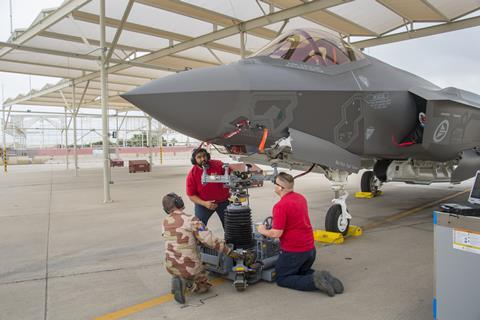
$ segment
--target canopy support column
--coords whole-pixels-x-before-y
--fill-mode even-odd
[[[69,167],[69,157],[68,138],[68,131],[67,112],[67,106],[64,107],[65,113],[64,124],[65,138],[65,142],[66,160],[66,168],[68,171]]]
[[[75,83],[73,83],[72,87],[72,91],[73,119],[73,129],[74,149],[73,147],[74,154],[74,158],[75,176],[78,176],[78,163],[77,142],[77,115],[80,107],[80,103],[77,107],[76,102],[76,88]]]
[[[246,38],[246,34],[243,30],[242,32],[240,32],[241,52],[241,58],[244,59],[245,57],[245,52]]]
[[[7,123],[5,115],[5,107],[3,104],[4,95],[3,94],[3,83],[2,85],[2,128],[3,148],[2,159],[4,167],[4,174],[7,174],[8,170],[7,169],[8,163],[7,165],[6,145],[6,135]]]
[[[101,95],[102,117],[102,134],[103,156],[103,175],[104,197],[104,203],[112,202],[110,194],[110,161],[109,157],[108,116],[107,103],[108,105],[108,91],[107,76],[106,53],[107,49],[105,39],[105,0],[100,0],[100,36],[101,58],[100,75],[101,73]]]
[[[147,119],[148,120],[148,124],[147,141],[147,145],[149,152],[149,158],[150,168],[152,171],[153,166],[152,147],[152,129],[151,131],[152,123],[152,119],[149,115]]]

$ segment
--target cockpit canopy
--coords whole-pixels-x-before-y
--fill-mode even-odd
[[[258,57],[265,56],[272,58],[323,66],[331,66],[344,64],[359,60],[364,59],[364,55],[358,50],[347,43],[341,38],[324,31],[313,29],[297,29],[281,35],[268,44],[253,55]]]

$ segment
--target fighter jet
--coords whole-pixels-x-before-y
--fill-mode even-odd
[[[363,169],[368,169],[361,177],[361,191],[376,193],[383,183],[397,181],[415,184],[428,184],[436,182],[458,183],[473,176],[480,167],[480,96],[452,87],[443,89],[417,76],[394,67],[365,54],[334,34],[320,30],[298,29],[283,34],[251,56],[229,65],[187,71],[154,80],[123,95],[125,99],[169,127],[202,141],[224,146],[228,152],[243,161],[268,164],[323,173],[332,183],[335,198],[326,215],[326,230],[347,233],[351,217],[345,202],[347,195],[345,187],[349,175]]]

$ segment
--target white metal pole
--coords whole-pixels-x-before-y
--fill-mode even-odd
[[[42,116],[41,120],[42,118],[42,149],[45,149],[45,131],[44,116]]]
[[[127,146],[126,142],[128,133],[127,134],[128,118],[127,119],[126,117],[124,126],[125,128],[123,142],[123,147],[126,147]]]
[[[115,113],[116,121],[116,154],[117,160],[119,157],[119,142],[118,144],[119,138],[119,129],[118,114],[118,110],[116,110],[116,115]]]
[[[245,36],[245,32],[242,31],[240,34],[240,39],[241,58],[244,59],[245,57],[245,43],[246,41]]]
[[[4,167],[4,174],[8,173],[7,172],[7,164],[6,145],[6,130],[7,126],[5,114],[5,107],[3,103],[4,99],[4,87],[2,82],[2,105],[3,117],[2,126],[3,146],[3,155],[2,160]]]
[[[65,141],[66,159],[66,168],[68,171],[69,167],[69,155],[68,150],[69,152],[68,143],[68,130],[67,113],[67,107],[65,107],[65,122],[64,126],[65,134]]]
[[[72,99],[73,113],[74,111],[72,122],[73,120],[73,126],[74,152],[74,160],[75,172],[75,176],[78,176],[78,164],[77,143],[77,114],[78,112],[76,104],[76,88],[75,83],[73,83],[72,90]]]
[[[101,57],[101,88],[102,122],[103,161],[103,173],[104,195],[104,203],[108,203],[111,202],[110,191],[110,161],[109,157],[108,116],[107,103],[108,105],[108,91],[107,78],[108,76],[105,63],[106,59],[106,51],[107,51],[105,39],[105,0],[100,0],[100,35]]]
[[[149,158],[150,168],[152,171],[153,165],[152,159],[153,161],[152,154],[152,133],[151,131],[152,119],[149,115],[148,118],[148,127],[147,142],[147,146],[149,150]]]
[[[83,117],[81,117],[80,120],[80,127],[82,134],[80,138],[81,147],[82,149],[84,145],[83,140],[84,136],[83,131]]]
[[[12,0],[10,0],[10,4],[9,2],[10,6],[10,29],[12,35],[13,33],[13,15],[12,4]]]

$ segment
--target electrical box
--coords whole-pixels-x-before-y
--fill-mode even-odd
[[[439,212],[434,212],[434,285],[433,316],[435,320],[480,320],[480,217],[468,216]]]

